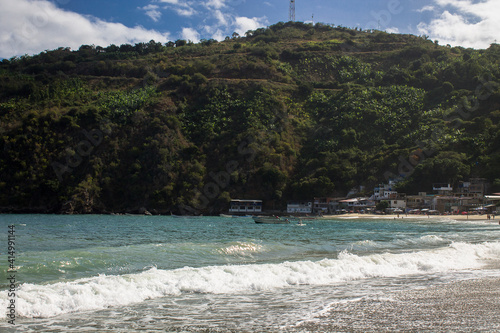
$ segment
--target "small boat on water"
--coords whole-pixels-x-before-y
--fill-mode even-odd
[[[255,223],[262,224],[287,224],[291,223],[289,219],[276,216],[254,216],[253,218],[255,222]]]
[[[231,218],[244,218],[253,217],[250,215],[230,215],[224,214],[220,214],[219,213],[220,217]]]

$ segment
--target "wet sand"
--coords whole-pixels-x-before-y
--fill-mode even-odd
[[[366,299],[334,304],[329,311],[315,320],[303,323],[297,327],[300,332],[466,332],[500,332],[500,278],[484,278],[486,279],[471,280],[435,286],[420,290],[412,290],[389,295],[376,299]]]
[[[391,219],[396,218],[409,219],[413,219],[417,218],[420,219],[424,218],[435,219],[441,219],[446,218],[455,220],[459,220],[484,221],[498,224],[500,220],[500,216],[496,214],[494,219],[489,219],[488,221],[487,215],[427,215],[399,214],[399,218],[396,214],[383,215],[367,214],[355,214],[351,214],[333,215],[323,216],[323,219],[344,219],[363,218],[370,219],[368,218],[379,219],[384,218]]]

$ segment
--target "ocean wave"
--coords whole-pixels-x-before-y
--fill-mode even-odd
[[[140,273],[120,275],[104,275],[67,282],[60,282],[46,285],[22,284],[16,292],[16,309],[21,317],[51,317],[72,312],[91,311],[118,306],[124,306],[152,299],[185,293],[199,293],[230,294],[270,290],[298,285],[325,285],[375,277],[394,277],[418,274],[426,274],[450,271],[481,268],[488,259],[500,259],[500,242],[479,244],[453,243],[448,247],[431,250],[407,253],[385,253],[360,256],[344,251],[339,254],[337,259],[325,259],[318,261],[301,261],[270,264],[234,265],[210,266],[197,268],[187,267],[171,270],[161,270],[154,267]],[[5,308],[8,304],[7,291],[0,293],[0,305]]]
[[[366,251],[368,250],[381,248],[382,244],[379,243],[372,240],[363,240],[361,241],[357,241],[351,244],[349,248],[349,251]]]
[[[396,240],[394,243],[397,246],[405,248],[409,246],[414,248],[417,247],[426,247],[430,246],[441,247],[449,245],[452,241],[436,235],[423,235],[425,236],[420,236],[401,239]]]
[[[434,235],[426,235],[419,238],[420,241],[427,244],[438,244],[446,241],[441,237]]]

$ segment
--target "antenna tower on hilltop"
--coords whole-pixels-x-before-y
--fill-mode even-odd
[[[294,23],[295,19],[295,0],[290,0],[289,18],[289,21],[293,21]]]

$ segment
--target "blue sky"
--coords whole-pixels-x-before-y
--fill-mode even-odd
[[[9,58],[16,55],[31,54],[60,47],[69,47],[76,49],[83,44],[106,46],[112,44],[146,42],[152,39],[161,42],[179,39],[199,40],[212,38],[221,40],[235,32],[243,35],[246,31],[268,26],[281,21],[288,21],[290,0],[120,0],[0,0],[0,58]],[[317,22],[367,29],[373,28],[396,33],[409,33],[417,35],[426,35],[444,45],[485,48],[500,39],[500,21],[497,17],[500,12],[500,0],[296,0],[296,21]]]

